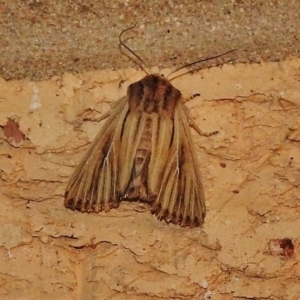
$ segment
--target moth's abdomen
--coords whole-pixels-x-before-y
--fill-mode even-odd
[[[130,182],[124,197],[131,199],[138,199],[150,203],[154,201],[160,190],[165,168],[168,162],[169,153],[169,149],[172,142],[173,134],[173,119],[154,113],[151,114],[143,113],[142,117],[147,118],[144,126],[142,135],[138,143],[133,165]]]
[[[152,129],[153,123],[152,119],[150,116],[146,120],[144,127],[143,132],[137,146],[136,154],[134,160],[133,168],[132,169],[131,180],[127,189],[124,196],[129,199],[139,199],[145,201],[150,202],[152,198],[149,192],[147,187],[148,169],[149,163],[151,159],[151,151],[152,135],[153,127]]]
[[[150,159],[148,158],[151,154],[151,150],[152,134],[152,127],[153,123],[151,118],[148,118],[146,121],[145,127],[138,146],[135,159],[135,163],[136,169],[139,173],[142,172],[143,168],[145,165],[145,163]]]

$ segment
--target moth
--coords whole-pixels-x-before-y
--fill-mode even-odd
[[[190,126],[196,129],[197,133],[204,134],[190,118],[188,109],[184,104],[181,92],[172,85],[169,80],[157,74],[149,74],[140,80],[129,85],[127,95],[116,102],[110,111],[102,116],[101,120],[106,119],[103,126],[71,177],[66,189],[64,204],[67,208],[84,212],[93,212],[108,211],[113,208],[117,208],[122,200],[135,200],[145,202],[151,206],[151,210],[159,219],[176,224],[193,227],[202,225],[206,214],[205,197],[197,157],[191,135]]]

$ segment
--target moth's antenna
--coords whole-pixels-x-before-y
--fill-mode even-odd
[[[137,24],[134,24],[134,25],[122,31],[119,36],[119,41],[121,45],[121,46],[125,47],[128,51],[138,59],[142,64],[139,64],[142,69],[149,75],[150,74],[146,68],[144,66],[146,65],[144,61],[132,50],[122,41],[122,37],[124,33],[136,27]]]
[[[171,75],[177,72],[178,72],[178,71],[191,66],[202,62],[207,61],[218,58],[222,56],[226,55],[232,52],[237,50],[238,49],[233,49],[231,50],[230,50],[221,54],[211,57],[203,59],[198,60],[194,62],[186,64],[174,70],[169,74],[168,74],[167,78]],[[173,79],[169,79],[170,81]],[[174,76],[173,80],[175,78]]]

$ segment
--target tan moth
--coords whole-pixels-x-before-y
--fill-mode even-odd
[[[103,115],[100,119],[107,119],[87,152],[75,170],[69,181],[66,190],[64,203],[67,208],[84,212],[93,212],[108,211],[112,208],[117,208],[122,200],[135,200],[145,202],[151,205],[151,211],[161,220],[184,226],[200,226],[204,221],[206,213],[204,192],[197,159],[191,135],[190,125],[200,134],[203,134],[194,122],[190,119],[188,109],[183,102],[181,92],[172,85],[169,80],[157,74],[150,74],[140,80],[129,85],[126,96],[117,101],[110,111]],[[121,40],[122,34],[133,27],[127,29],[120,34],[120,43],[141,60],[138,56],[131,51]]]

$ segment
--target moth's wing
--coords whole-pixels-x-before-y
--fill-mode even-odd
[[[130,174],[128,171],[126,174],[120,173],[119,161],[121,140],[123,131],[123,127],[129,111],[127,98],[125,97],[118,101],[107,115],[106,121],[87,152],[75,170],[67,185],[64,203],[66,207],[74,210],[87,211],[93,211],[108,210],[119,205],[120,194],[121,192],[118,187],[118,178],[123,175],[123,181],[128,182],[130,178]],[[133,162],[133,158],[131,158],[131,165]],[[126,164],[130,164],[129,160]]]
[[[204,192],[198,163],[191,135],[189,124],[189,119],[184,104],[180,104],[175,112],[173,127],[173,135],[171,144],[169,148],[168,158],[162,179],[159,192],[153,206],[153,211],[159,218],[176,224],[178,223],[182,226],[200,226],[204,220],[206,212]]]

